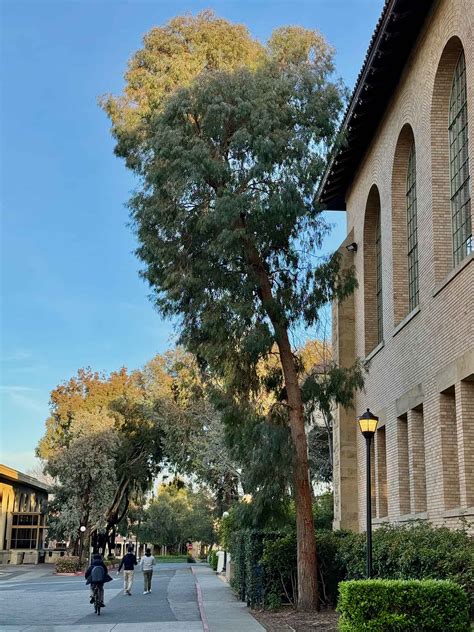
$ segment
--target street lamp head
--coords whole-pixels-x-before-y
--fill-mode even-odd
[[[230,514],[229,513],[228,511],[224,511],[222,515],[223,520],[224,519],[228,518]]]
[[[80,525],[80,530],[83,534],[86,530],[86,527],[83,525],[81,527]]]
[[[365,438],[372,438],[376,431],[379,418],[371,413],[368,408],[365,413],[358,417],[358,421],[361,432]]]

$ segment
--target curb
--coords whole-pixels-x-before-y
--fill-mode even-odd
[[[197,576],[192,566],[191,571],[193,575],[195,583],[199,611],[203,628],[203,632],[209,632],[209,626],[205,612],[203,601],[202,592],[201,587],[197,579]]]

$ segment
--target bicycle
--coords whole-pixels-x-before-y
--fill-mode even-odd
[[[102,603],[102,597],[100,587],[98,584],[95,584],[93,588],[93,599],[94,611],[99,617]]]

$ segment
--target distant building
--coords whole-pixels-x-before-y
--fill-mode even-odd
[[[0,464],[0,564],[6,564],[37,563],[44,560],[44,545],[46,529],[46,519],[48,492],[48,486],[32,477]]]
[[[381,418],[374,442],[372,479],[374,523],[405,522],[415,519],[456,527],[462,518],[474,520],[474,276],[472,178],[474,150],[474,0],[386,0],[342,125],[347,141],[335,152],[322,182],[319,199],[328,209],[347,211],[347,236],[340,250],[347,266],[355,266],[359,287],[349,299],[334,307],[333,340],[335,359],[347,367],[358,357],[371,361],[364,392],[356,393],[354,410],[338,409],[334,429],[334,465],[335,527],[359,530],[365,529],[365,443],[354,419],[368,407]]]

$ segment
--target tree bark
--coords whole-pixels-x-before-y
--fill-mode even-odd
[[[319,608],[316,542],[312,509],[312,495],[309,477],[308,450],[304,421],[303,405],[295,360],[289,340],[287,324],[279,306],[274,298],[270,279],[266,266],[249,236],[245,234],[244,243],[247,260],[257,277],[259,286],[259,293],[262,304],[273,325],[285,382],[289,412],[289,423],[294,450],[294,486],[297,534],[298,610],[313,610]],[[241,217],[242,227],[245,228],[245,218]]]

